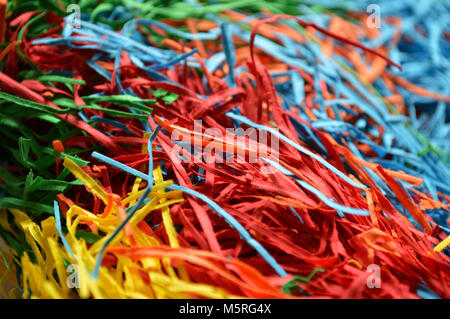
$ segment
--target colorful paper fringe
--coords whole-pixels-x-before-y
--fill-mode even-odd
[[[0,1],[0,116],[2,165],[0,169],[0,236],[8,248],[0,248],[0,291],[5,297],[56,298],[450,298],[450,169],[449,6],[437,0],[418,6],[416,1],[379,1],[382,16],[380,29],[368,27],[364,1],[269,1],[80,1],[81,22],[65,11],[71,2],[63,1]],[[227,128],[262,131],[270,141],[280,141],[276,154],[261,153],[261,142],[252,145],[248,135],[235,133],[231,141],[224,138]],[[207,154],[207,147],[223,150],[226,155]],[[18,286],[11,290],[2,288],[6,280]]]

